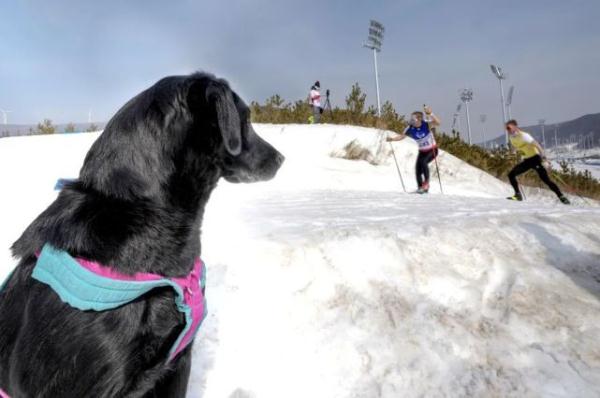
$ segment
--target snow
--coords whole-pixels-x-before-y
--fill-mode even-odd
[[[208,316],[196,340],[189,397],[426,397],[498,396],[598,397],[600,391],[600,206],[573,198],[574,206],[561,206],[550,192],[528,189],[527,202],[506,202],[510,186],[444,152],[438,157],[445,196],[440,194],[436,173],[432,172],[432,193],[427,196],[403,194],[389,147],[375,130],[347,126],[255,125],[257,131],[287,156],[279,175],[270,182],[247,185],[220,183],[209,203],[203,228],[203,257],[208,266]],[[4,188],[0,210],[0,236],[6,267],[0,265],[0,280],[14,266],[7,248],[30,222],[57,195],[52,190],[57,177],[75,177],[85,154],[97,134],[72,135],[0,139],[0,169]],[[408,190],[416,189],[413,166],[417,147],[406,139],[393,145]],[[350,141],[369,161],[340,159]]]

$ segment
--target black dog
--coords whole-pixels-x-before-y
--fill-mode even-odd
[[[0,387],[13,398],[67,397],[74,398],[117,397],[185,397],[191,364],[191,345],[169,363],[167,353],[184,326],[184,316],[175,309],[173,289],[167,288],[154,290],[131,303],[110,311],[80,311],[63,302],[51,288],[31,277],[37,254],[46,242],[72,255],[112,266],[121,273],[151,272],[167,277],[185,276],[200,253],[200,230],[204,207],[220,176],[231,182],[254,182],[274,177],[284,157],[255,133],[249,121],[249,109],[224,81],[207,74],[198,73],[188,76],[167,77],[132,99],[120,109],[88,152],[78,180],[67,184],[56,199],[26,230],[12,248],[14,256],[22,259],[0,293]]]

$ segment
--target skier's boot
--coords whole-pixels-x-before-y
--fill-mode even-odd
[[[510,197],[507,197],[508,200],[521,201],[523,200],[522,194],[520,193],[516,193],[516,194]]]
[[[566,196],[562,195],[558,197],[560,198],[559,199],[563,204],[567,205],[571,204],[569,200]]]
[[[427,192],[423,187],[419,187],[416,192],[418,194],[426,194]]]
[[[424,192],[422,193],[428,193],[429,189],[430,186],[428,181],[425,181],[422,186],[421,188],[422,188]]]

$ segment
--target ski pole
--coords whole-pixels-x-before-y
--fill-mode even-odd
[[[407,192],[405,186],[402,175],[401,174],[397,160],[393,146],[391,142],[389,142],[392,153],[397,171],[403,188],[403,190],[405,193]]]
[[[520,184],[518,184],[519,188],[519,192],[520,192],[524,200],[527,200],[526,194],[525,193],[524,186]]]
[[[437,159],[437,155],[439,154],[439,150],[438,150],[438,154],[436,154],[434,158],[436,169],[438,177],[439,184],[440,186],[440,190],[442,195],[444,194],[442,186],[440,173]]]

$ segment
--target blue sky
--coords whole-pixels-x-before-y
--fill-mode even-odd
[[[86,121],[88,109],[92,109],[94,120],[106,120],[127,100],[163,76],[206,70],[228,79],[247,102],[264,99],[275,92],[290,100],[305,98],[309,87],[316,78],[333,92],[334,104],[341,104],[352,83],[359,82],[369,96],[368,101],[374,103],[374,84],[371,53],[362,48],[370,18],[379,19],[386,27],[386,35],[379,60],[382,98],[391,100],[400,113],[408,113],[426,103],[432,105],[449,129],[460,89],[468,85],[475,91],[471,114],[475,141],[480,131],[479,114],[488,114],[487,130],[501,132],[501,115],[498,84],[489,69],[490,62],[502,65],[510,77],[505,86],[515,85],[513,116],[529,125],[544,117],[550,124],[600,110],[600,0],[455,1],[427,0],[382,1],[286,1],[246,0],[211,2],[195,1],[14,1],[0,4],[0,108],[13,110],[9,122],[30,123],[49,117],[55,122]]]

